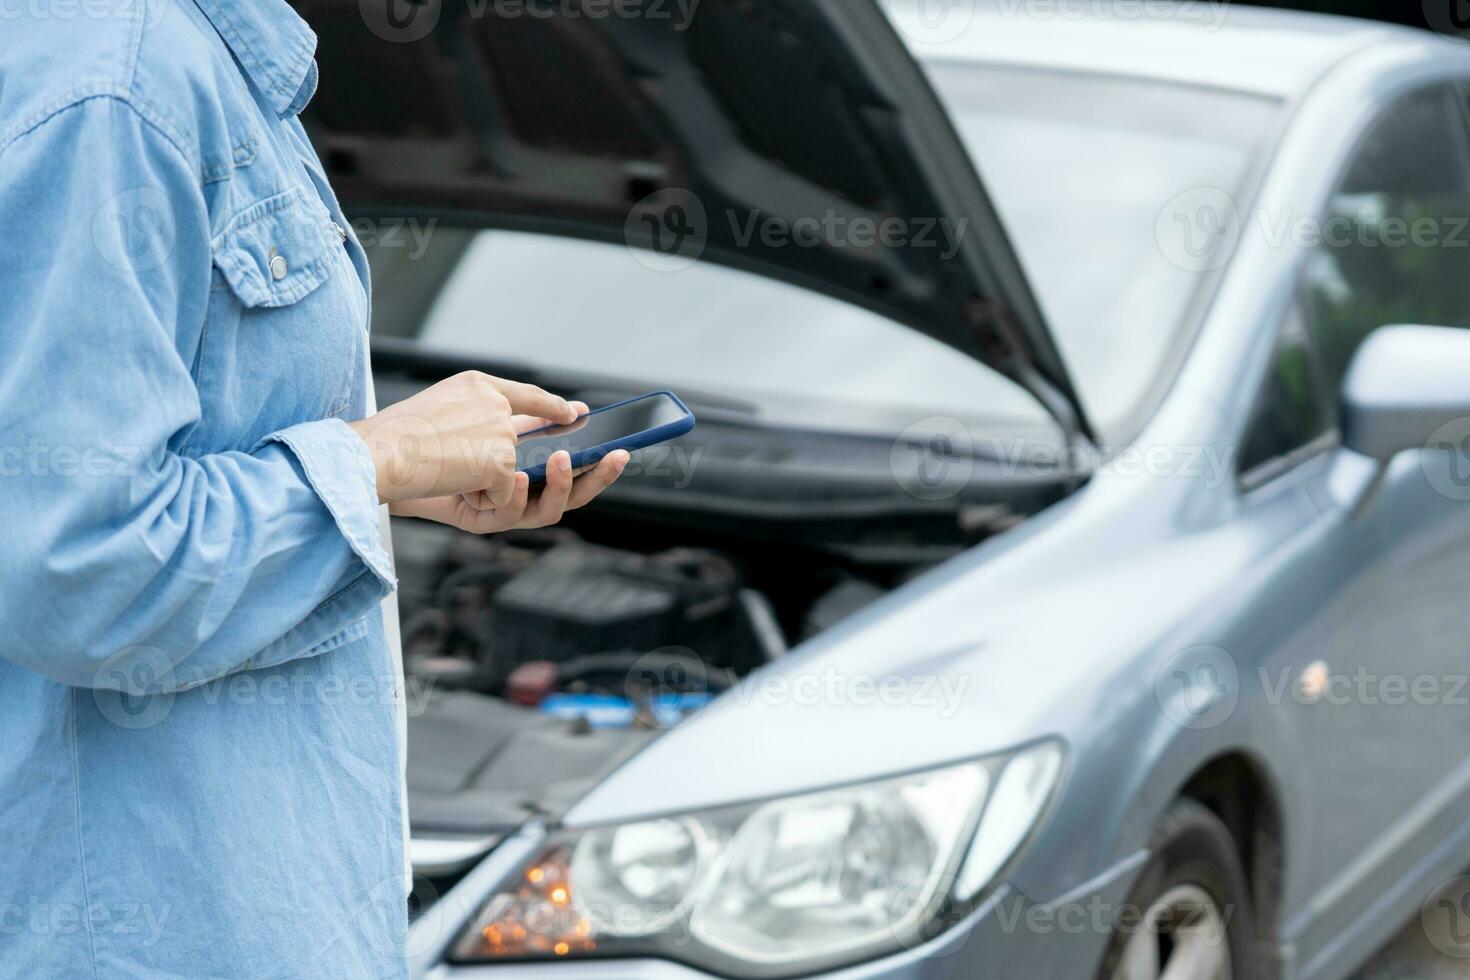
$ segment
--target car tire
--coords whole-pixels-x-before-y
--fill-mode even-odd
[[[1155,831],[1150,849],[1152,855],[1119,915],[1114,916],[1112,940],[1098,980],[1157,980],[1170,970],[1169,976],[1190,980],[1259,980],[1254,913],[1249,885],[1236,845],[1222,821],[1209,809],[1190,799],[1175,801]]]

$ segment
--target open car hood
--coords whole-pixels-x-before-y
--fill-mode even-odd
[[[322,84],[304,117],[344,206],[356,214],[441,214],[466,223],[614,241],[649,249],[671,268],[697,257],[815,289],[887,316],[983,361],[1033,392],[1069,432],[1091,437],[1076,392],[992,203],[936,94],[874,0],[489,0],[411,5],[402,0],[299,0],[298,7],[318,34]]]

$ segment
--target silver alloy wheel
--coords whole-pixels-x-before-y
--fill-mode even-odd
[[[1226,921],[1216,903],[1203,889],[1193,885],[1180,885],[1171,889],[1149,907],[1127,944],[1111,980],[1231,980],[1233,972]]]

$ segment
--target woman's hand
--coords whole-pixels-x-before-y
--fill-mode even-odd
[[[566,512],[585,506],[619,478],[629,459],[628,452],[620,450],[607,456],[595,466],[576,475],[572,472],[570,455],[564,451],[555,453],[549,460],[545,485],[532,496],[525,473],[515,473],[513,494],[506,504],[497,507],[485,491],[393,504],[392,513],[397,516],[422,518],[453,526],[475,534],[487,534],[519,529],[544,527],[558,523]]]
[[[479,534],[548,526],[559,522],[566,512],[587,505],[620,476],[630,457],[626,451],[617,451],[600,461],[598,465],[573,474],[569,453],[557,452],[548,462],[546,482],[534,495],[530,492],[529,481],[524,473],[511,473],[511,495],[503,503],[488,489],[424,498],[392,501],[392,514],[427,519]],[[511,428],[516,435],[559,423],[565,416],[554,417],[518,415],[511,417]],[[584,402],[570,402],[571,415],[574,419],[586,415],[590,409]]]
[[[351,425],[368,447],[375,465],[379,500],[388,504],[479,492],[496,509],[509,506],[516,491],[515,454],[517,439],[517,413],[560,424],[571,424],[584,410],[535,386],[500,379],[478,372],[467,372],[448,379],[369,418]]]

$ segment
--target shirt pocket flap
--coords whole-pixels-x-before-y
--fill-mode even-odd
[[[316,289],[329,275],[333,248],[340,247],[340,239],[325,208],[299,188],[257,201],[234,217],[212,243],[214,264],[230,289],[245,307],[278,307],[295,303]]]

